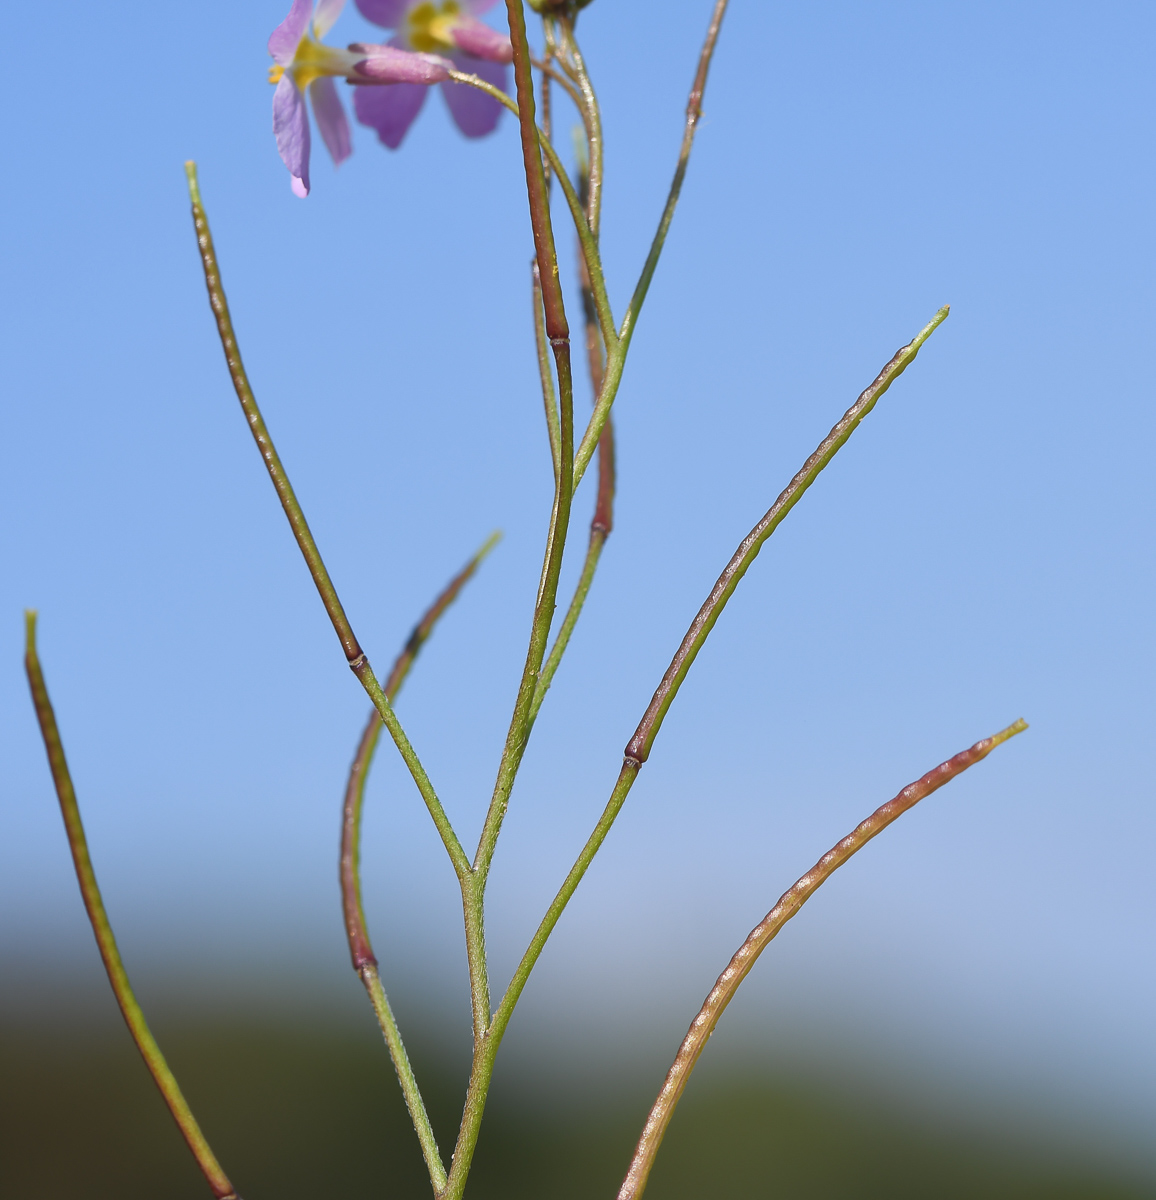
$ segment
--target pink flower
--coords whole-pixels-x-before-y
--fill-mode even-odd
[[[358,9],[371,22],[396,32],[388,46],[413,52],[447,56],[460,71],[474,74],[505,91],[507,80],[506,64],[512,62],[512,47],[508,37],[479,21],[477,16],[491,8],[498,0],[356,0]],[[358,88],[353,99],[358,121],[375,129],[382,143],[396,150],[423,105],[426,88],[398,82],[395,86],[375,89]],[[451,116],[466,137],[482,137],[494,130],[503,110],[499,101],[468,85],[444,82],[442,88]]]
[[[294,0],[290,12],[269,38],[268,50],[275,62],[268,78],[277,85],[273,103],[273,126],[279,152],[291,174],[293,193],[304,198],[310,190],[309,171],[311,138],[304,94],[308,93],[319,132],[337,166],[352,153],[349,125],[333,79],[340,76],[365,85],[382,84],[423,89],[433,83],[448,80],[447,64],[433,55],[410,52],[392,46],[356,45],[344,50],[324,45],[320,40],[342,12],[346,0],[342,0]]]

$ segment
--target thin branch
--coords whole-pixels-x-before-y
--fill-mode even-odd
[[[533,969],[558,921],[609,832],[638,776],[641,765],[628,759],[623,764],[610,797],[595,827],[548,909],[522,957],[496,1010],[491,1025],[490,1040],[494,1054],[509,1023],[516,1005]]]
[[[224,292],[210,229],[200,195],[195,163],[188,161],[185,165],[196,233],[211,307],[215,318],[228,370],[245,417],[299,547],[350,665],[360,661],[364,655],[344,610],[258,406],[244,367]]]
[[[359,870],[361,815],[365,788],[382,723],[375,708],[370,714],[351,767],[344,798],[343,811],[340,871],[344,918],[354,969],[359,969],[361,962],[374,960],[362,907]],[[423,645],[436,625],[501,537],[501,532],[495,531],[441,592],[412,631],[393,665],[382,689],[392,705]]]
[[[587,206],[590,229],[596,241],[599,235],[603,178],[603,141],[600,109],[586,65],[577,42],[572,21],[564,16],[561,20],[564,54],[569,55],[569,61],[562,59],[564,68],[572,72],[572,77],[580,91],[582,102],[579,106],[585,128],[589,149],[588,202]]]
[[[479,839],[469,886],[463,885],[463,901],[474,1023],[474,1052],[467,1095],[444,1196],[456,1200],[463,1192],[484,1110],[492,1068],[489,1033],[491,1018],[484,930],[484,890],[514,781],[530,734],[532,705],[552,623],[573,495],[573,387],[569,335],[552,228],[542,155],[543,142],[535,123],[535,105],[531,58],[522,0],[507,0],[519,123],[531,221],[538,264],[546,333],[554,354],[558,381],[560,459],[544,559],[525,663],[493,791]]]
[[[559,892],[550,906],[512,978],[493,1017],[485,1037],[476,1043],[465,1105],[447,1188],[441,1200],[460,1200],[476,1146],[482,1118],[498,1052],[515,1007],[532,970],[561,914],[620,811],[640,769],[636,763],[624,763],[618,781],[601,818]]]
[[[601,325],[596,297],[585,250],[579,255],[579,267],[582,291],[587,356],[593,399],[596,404],[605,387],[606,365],[606,349],[600,334]],[[613,529],[613,513],[616,485],[616,460],[613,421],[608,414],[599,443],[599,479],[596,503],[590,533],[601,532],[606,538]],[[586,211],[593,236],[597,238],[600,197],[596,197],[591,185],[591,170],[588,159],[588,169],[579,176],[579,199]]]
[[[532,229],[542,280],[547,329],[552,345],[557,341],[556,352],[564,346],[568,348],[569,333],[560,281],[557,254],[555,248],[538,133],[535,123],[535,105],[530,48],[528,42],[522,0],[506,0],[513,54],[513,62],[519,120]]]
[[[825,439],[751,534],[744,540],[690,628],[629,746],[616,785],[598,822],[547,911],[520,962],[493,1017],[490,1040],[499,1041],[532,970],[561,915],[612,826],[650,750],[662,720],[703,641],[759,549],[846,440],[889,385],[914,358],[921,344],[947,315],[945,307],[909,345],[900,350]]]
[[[530,715],[532,723],[536,718],[566,650],[590,590],[608,534],[606,529],[592,525],[586,556],[574,594],[539,676]]]
[[[578,234],[586,266],[589,273],[603,337],[609,347],[617,348],[618,334],[610,305],[596,240],[590,228],[585,210],[553,144],[540,132],[539,141],[542,150],[559,181]],[[475,75],[451,69],[448,74],[456,82],[477,88],[500,102],[516,116],[519,111],[517,103],[502,90]],[[575,486],[585,468],[585,462],[576,476]]]
[[[784,894],[763,920],[752,931],[718,979],[688,1031],[650,1113],[627,1174],[617,1200],[636,1200],[642,1193],[667,1126],[698,1059],[727,1005],[765,948],[811,896],[844,863],[895,820],[946,783],[987,756],[996,747],[1028,727],[1022,718],[1000,733],[979,742],[930,771],[879,808],[839,842]]]
[[[616,479],[615,449],[613,419],[608,416],[599,445],[599,473],[597,499],[591,523],[587,553],[572,600],[542,670],[535,695],[531,718],[535,719],[560,664],[585,603],[607,539],[612,530]],[[594,401],[602,393],[605,375],[605,362],[595,305],[584,256],[579,254],[579,267],[582,289],[587,357]],[[579,170],[579,199],[589,213],[591,205],[588,170]]]
[[[353,672],[369,696],[405,762],[434,821],[460,881],[469,874],[470,863],[418,757],[396,717],[352,629],[263,418],[245,372],[225,296],[210,230],[200,194],[194,162],[185,163],[195,228],[210,301],[228,367],[242,410],[285,512],[294,535]]]
[[[377,963],[365,963],[358,972],[369,997],[398,1077],[408,1111],[417,1134],[435,1196],[439,1196],[445,1187],[447,1175],[427,1112],[395,1018],[380,979]]]
[[[626,757],[641,764],[645,762],[661,724],[690,667],[740,581],[766,541],[895,380],[915,358],[921,346],[948,315],[949,309],[945,305],[911,342],[898,351],[833,428],[763,517],[742,542],[694,619],[625,751]]]
[[[344,798],[339,876],[341,888],[344,920],[353,966],[367,991],[387,1045],[436,1193],[445,1187],[446,1173],[421,1093],[380,977],[364,914],[360,880],[360,845],[361,819],[366,781],[383,724],[375,708],[370,714],[352,764]],[[382,689],[392,705],[413,663],[432,630],[502,535],[496,531],[439,595],[410,634]]]
[[[540,272],[536,258],[532,261],[532,298],[535,341],[548,436],[556,487],[561,469],[560,434],[557,398],[543,313]]]
[[[556,603],[562,557],[572,502],[573,413],[572,380],[560,380],[560,471],[550,523],[525,665],[491,800],[480,837],[473,866],[474,874],[483,890],[516,775],[523,756],[532,726],[533,703],[547,645]],[[490,1019],[486,998],[486,1026]]]
[[[131,1035],[200,1170],[218,1200],[238,1200],[236,1191],[215,1157],[152,1034],[130,984],[98,886],[62,742],[37,653],[36,640],[36,612],[27,611],[25,666],[37,718],[48,758],[82,897],[115,998]]]
[[[674,176],[663,213],[640,277],[622,323],[621,337],[629,340],[652,279],[679,200],[697,128],[702,116],[702,102],[709,70],[729,0],[717,0],[701,52],[688,100],[683,138]]]
[[[572,81],[563,73],[552,65],[549,56],[545,59],[532,58],[532,63],[542,74],[563,88],[581,114],[582,108],[582,94]]]
[[[371,713],[361,735],[349,773],[343,801],[339,870],[344,924],[354,970],[359,973],[364,965],[377,963],[368,932],[363,906],[360,882],[360,845],[361,823],[365,786],[383,726],[375,708]]]
[[[598,207],[591,191],[588,173],[575,190],[545,130],[540,130],[540,143],[559,180],[578,232],[586,330],[586,344],[595,398],[601,394],[605,372],[599,333],[616,342],[617,338],[593,228],[597,219]],[[587,594],[605,541],[611,530],[615,481],[614,429],[608,422],[600,439],[600,469],[598,495],[588,551],[576,592],[539,679],[530,718],[532,725],[567,645]],[[547,341],[544,318],[540,307],[541,277],[535,261],[535,332],[547,423],[557,478],[558,460],[555,449],[556,402],[545,349]],[[478,76],[451,70],[451,78],[489,93],[517,115],[518,105],[509,96]],[[580,93],[571,95],[583,113],[589,139],[591,126]],[[534,65],[547,72],[546,65],[535,60]]]
[[[580,443],[575,462],[575,487],[581,479],[595,450],[618,389],[625,360],[641,308],[657,266],[679,199],[697,127],[702,114],[702,100],[709,70],[728,0],[717,0],[702,49],[688,100],[685,128],[678,161],[666,204],[646,261],[618,333],[621,345],[607,338],[609,359],[607,383]]]
[[[552,102],[549,70],[543,65],[542,71],[540,111],[541,115],[541,129],[546,141],[552,140],[553,133],[552,122]],[[549,198],[551,183],[551,170],[549,164],[544,164],[544,171],[546,183],[547,194]],[[537,60],[532,58],[531,61],[535,66],[539,65]],[[547,59],[551,55],[548,48]]]
[[[543,170],[540,135],[535,123],[533,80],[522,0],[507,0],[521,137],[531,219],[540,274],[546,331],[555,357],[560,408],[560,466],[527,655],[495,785],[472,866],[479,880],[476,910],[471,914],[479,927],[476,935],[481,945],[481,897],[514,782],[530,732],[533,701],[552,623],[573,495],[573,388],[569,338]],[[484,1020],[475,994],[475,1037],[483,1035],[489,1023],[489,998],[486,992]],[[565,189],[573,190],[559,175]]]
[[[607,291],[596,237],[588,221],[586,208],[564,169],[556,150],[550,142],[542,141],[543,149],[548,160],[552,163],[578,235],[584,263],[590,282],[596,312],[604,341],[613,350],[617,350],[619,340]]]

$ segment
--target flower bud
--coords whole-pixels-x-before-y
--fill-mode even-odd
[[[434,55],[413,52],[387,45],[355,43],[348,46],[351,53],[365,56],[358,60],[348,77],[350,83],[363,85],[405,83],[428,85],[448,80],[448,63]]]
[[[501,63],[511,63],[513,59],[513,48],[508,36],[494,29],[471,16],[463,15],[456,18],[453,25],[451,34],[454,44],[463,52],[476,58]]]

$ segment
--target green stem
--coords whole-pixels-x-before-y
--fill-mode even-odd
[[[553,645],[540,673],[530,713],[530,722],[535,721],[550,686],[567,648],[592,584],[607,536],[606,530],[592,528],[587,553],[576,589],[566,614],[557,634]]]
[[[697,128],[702,116],[702,102],[709,70],[729,0],[716,0],[715,6],[701,52],[688,100],[683,138],[668,198],[649,252],[622,324],[621,335],[624,340],[629,341],[658,263],[680,196]]]
[[[564,89],[581,115],[583,108],[583,97],[580,91],[569,78],[559,70],[552,66],[549,55],[544,59],[532,59],[533,64],[543,75]],[[543,131],[545,127],[543,122]]]
[[[556,362],[559,405],[559,463],[546,548],[524,669],[492,796],[475,855],[473,876],[463,886],[463,904],[474,1016],[474,1054],[465,1106],[444,1197],[458,1200],[465,1188],[492,1074],[490,1007],[484,931],[484,892],[498,836],[530,731],[532,706],[553,616],[573,493],[573,390],[569,337],[550,216],[540,134],[536,126],[531,58],[522,0],[507,0],[519,123],[531,222],[539,271],[545,331]]]
[[[741,543],[690,626],[625,752],[627,758],[641,763],[645,762],[658,731],[694,660],[743,576],[767,540],[891,385],[914,359],[923,343],[948,315],[949,309],[945,305],[915,338],[897,352],[823,440],[764,516]]]
[[[375,963],[365,963],[357,972],[368,994],[393,1063],[410,1117],[416,1131],[435,1195],[440,1195],[445,1187],[447,1175],[413,1070]]]
[[[484,899],[486,880],[475,869],[461,883],[463,922],[468,969],[470,978],[473,1041],[475,1049],[485,1038],[491,1019],[491,1007],[485,934]]]
[[[579,485],[600,442],[610,417],[611,409],[621,384],[629,347],[628,342],[620,341],[607,347],[604,382],[591,417],[577,449],[574,465],[575,489]]]
[[[473,866],[484,887],[513,784],[523,756],[532,725],[535,696],[555,610],[564,543],[570,515],[572,498],[569,468],[572,462],[573,440],[572,381],[566,376],[561,382],[561,470],[555,497],[525,665],[492,797],[483,828]]]
[[[437,1200],[462,1200],[476,1148],[492,1078],[498,1043],[488,1034],[475,1041],[474,1053],[460,1127],[447,1183]]]
[[[377,711],[415,782],[450,858],[451,862],[460,882],[468,878],[471,868],[464,850],[423,766],[396,717],[367,659],[363,656],[360,666],[354,664],[354,671]]]
[[[586,210],[578,193],[571,182],[553,145],[543,140],[544,152],[552,164],[571,214],[579,240],[603,337],[608,347],[617,348],[619,340],[606,288],[596,236],[588,223]]]
[[[375,961],[368,933],[362,905],[359,864],[361,823],[365,787],[382,726],[379,714],[374,708],[370,713],[351,767],[344,796],[339,878],[341,886],[345,927],[355,971],[366,961]],[[382,689],[392,705],[420,651],[436,625],[501,537],[496,530],[466,564],[451,580],[426,611],[412,631],[392,667]]]
[[[614,327],[596,242],[576,194],[549,142],[542,138],[542,148],[558,177],[582,244],[607,349],[607,359],[605,383],[589,423],[580,441],[574,464],[574,488],[578,486],[598,446],[621,382],[627,354],[642,306],[655,272],[680,196],[696,131],[702,114],[702,100],[710,67],[728,0],[716,0],[689,97],[683,138],[672,184],[654,239],[620,329]],[[453,72],[452,77],[488,92],[517,114],[518,106],[504,93],[474,76]],[[520,0],[507,0],[507,6],[520,5]]]
[[[540,273],[536,258],[532,264],[532,290],[533,316],[536,348],[549,442],[556,486],[559,478],[561,467],[560,434],[557,398],[543,313]]]
[[[495,1013],[485,1036],[475,1041],[473,1061],[463,1116],[447,1186],[439,1200],[461,1200],[479,1134],[497,1055],[514,1009],[532,969],[557,921],[613,823],[639,771],[637,764],[626,763],[603,815],[543,920],[512,979]]]
[[[344,923],[354,971],[359,971],[366,962],[376,962],[367,928],[363,905],[360,877],[360,843],[364,794],[370,767],[383,727],[375,708],[370,714],[361,736],[350,771],[343,800],[342,829],[339,868]]]
[[[552,102],[549,73],[543,70],[540,89],[541,97],[539,109],[541,116],[541,129],[544,140],[551,141],[553,136],[552,121]],[[550,192],[551,178],[551,170],[548,163],[544,165],[544,170],[548,196]],[[549,57],[550,52],[548,47],[546,56]],[[533,64],[537,66],[537,61],[532,59]]]
[[[638,1200],[644,1189],[665,1131],[698,1059],[726,1007],[768,944],[826,880],[874,837],[911,808],[965,770],[982,760],[996,747],[1028,727],[1022,718],[1000,733],[979,742],[935,768],[879,808],[838,843],[786,891],[764,919],[752,931],[718,979],[688,1031],[647,1120],[630,1167],[618,1195],[618,1200]]]
[[[603,140],[600,107],[585,62],[578,45],[572,20],[564,16],[561,20],[563,32],[563,52],[567,57],[561,59],[563,68],[571,77],[579,90],[582,100],[579,107],[586,133],[589,150],[588,199],[588,213],[589,227],[596,242],[599,237],[603,180]]]
[[[185,163],[195,228],[209,297],[231,378],[246,419],[289,522],[292,531],[346,655],[347,661],[369,696],[405,762],[434,821],[460,881],[469,873],[470,863],[418,757],[396,717],[352,629],[263,418],[245,372],[225,296],[210,230],[200,194],[194,162]]]
[[[689,666],[758,550],[894,380],[914,358],[923,342],[948,314],[945,307],[911,343],[900,350],[842,418],[737,551],[690,628],[626,750],[623,767],[604,812],[538,928],[498,1006],[491,1025],[491,1037],[500,1039],[524,986],[553,929],[618,814],[650,750],[662,720],[686,676]]]
[[[360,837],[365,785],[383,724],[376,709],[371,711],[352,764],[344,798],[339,877],[341,886],[344,922],[353,966],[366,989],[391,1056],[435,1191],[440,1192],[446,1182],[446,1173],[423,1100],[392,1010],[380,979],[364,913],[360,877]],[[441,617],[502,535],[494,533],[439,595],[410,634],[382,689],[392,705],[422,646]]]
[[[210,301],[229,372],[246,420],[283,508],[293,534],[350,665],[364,656],[353,631],[257,404],[243,364],[223,287],[210,229],[200,195],[195,163],[189,160],[185,165],[196,233]]]
[[[608,360],[606,385],[580,443],[575,464],[575,487],[581,479],[596,448],[618,390],[626,358],[640,312],[656,268],[678,203],[702,109],[701,105],[710,66],[727,6],[728,0],[717,0],[702,49],[688,101],[684,133],[677,165],[668,198],[647,258],[617,336],[620,342],[607,339]]]
[[[588,595],[606,541],[612,529],[616,479],[615,449],[613,419],[608,417],[599,444],[599,475],[597,499],[591,523],[587,554],[573,598],[540,675],[530,719],[535,720],[567,647]],[[582,288],[586,344],[593,396],[596,401],[603,388],[605,363],[594,302],[584,258],[579,258]],[[588,172],[579,171],[579,196],[588,213],[594,204],[588,188]]]
[[[526,983],[548,939],[593,859],[602,845],[637,778],[641,765],[628,760],[624,762],[612,793],[599,820],[543,918],[512,977],[505,993],[494,1014],[490,1034],[495,1053]]]
[[[573,390],[569,338],[544,179],[541,146],[535,119],[532,73],[522,0],[507,0],[517,93],[517,102],[530,210],[541,281],[546,331],[555,356],[560,406],[560,466],[527,655],[515,705],[494,788],[474,860],[474,869],[479,881],[475,919],[481,950],[481,904],[486,880],[514,782],[530,732],[533,701],[552,623],[573,495]],[[489,1020],[489,1002],[487,993],[484,1029]]]
[[[596,239],[590,229],[584,207],[553,145],[543,133],[539,135],[539,144],[560,184],[578,234],[584,258],[589,274],[603,334],[608,346],[617,346],[618,335],[608,297]],[[449,76],[456,82],[477,88],[502,103],[516,116],[519,112],[519,105],[504,92],[475,75],[450,69]]]
[[[588,164],[579,189],[574,188],[545,130],[539,131],[539,142],[562,188],[579,237],[587,347],[596,404],[606,377],[598,331],[607,345],[616,347],[618,340],[597,244],[601,205],[602,147],[601,124],[597,101],[571,27],[566,28],[566,45],[573,61],[564,65],[571,74],[571,81],[553,71],[548,62],[534,60],[535,67],[567,88],[582,115],[589,148]],[[615,474],[613,428],[607,414],[598,443],[601,452],[599,490],[587,554],[576,591],[537,684],[529,719],[532,726],[563,656],[586,599],[606,539],[611,531]],[[540,306],[541,273],[535,269],[535,330],[540,372],[556,480],[559,461],[555,439],[556,404],[547,356],[545,325]],[[476,75],[450,71],[456,81],[485,91],[518,115],[518,105],[511,97]]]
[[[82,897],[115,998],[131,1035],[200,1170],[218,1200],[237,1200],[236,1191],[216,1159],[150,1030],[130,984],[98,886],[64,750],[38,656],[36,644],[36,612],[28,611],[26,615],[26,672],[61,811]]]

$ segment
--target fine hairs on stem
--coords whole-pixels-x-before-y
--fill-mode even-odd
[[[388,1048],[436,1192],[445,1186],[446,1173],[421,1093],[381,980],[363,909],[360,878],[360,836],[365,787],[382,726],[376,708],[369,715],[351,767],[343,805],[339,877],[346,931],[353,967],[365,986]],[[447,585],[414,628],[398,656],[382,689],[392,705],[423,644],[501,536],[495,532]]]
[[[394,711],[394,702],[423,645],[499,539],[492,534],[444,588],[414,628],[384,681],[378,678],[354,630],[281,459],[244,367],[194,163],[185,164],[195,233],[211,310],[234,391],[289,528],[348,664],[372,705],[355,752],[342,800],[339,875],[343,922],[352,965],[369,999],[397,1076],[436,1200],[460,1200],[465,1193],[500,1047],[526,984],[569,902],[616,820],[686,679],[727,604],[763,547],[948,315],[944,306],[888,362],[822,440],[735,551],[697,612],[628,742],[607,805],[539,922],[497,1004],[493,1004],[486,947],[486,893],[495,853],[528,743],[586,607],[614,523],[617,470],[613,412],[638,323],[678,207],[703,109],[705,89],[729,3],[714,0],[693,75],[673,177],[620,323],[615,320],[600,247],[607,161],[602,109],[578,35],[578,16],[593,0],[528,0],[542,20],[542,53],[532,47],[524,0],[505,0],[509,39],[455,8],[407,7],[405,17],[439,53],[357,42],[341,53],[319,43],[339,6],[298,2],[270,40],[279,148],[300,196],[308,193],[308,124],[301,90],[308,84],[316,116],[336,73],[358,88],[444,83],[498,118],[503,106],[517,120],[516,170],[525,189],[530,241],[532,332],[553,485],[525,652],[488,803],[477,798],[481,829],[472,858],[462,844],[416,749]],[[470,988],[471,1063],[458,1132],[450,1158],[442,1156],[373,948],[362,899],[361,830],[368,778],[382,731],[387,732],[434,824],[457,880]],[[695,1017],[650,1112],[619,1193],[619,1200],[641,1197],[672,1114],[720,1016],[766,946],[834,872],[903,813],[1028,726],[1019,721],[940,764],[866,818],[789,888],[736,952]],[[109,979],[133,1039],[215,1197],[237,1200],[145,1022],[128,981],[95,878],[64,752],[36,650],[34,613],[27,616],[26,670],[81,892]],[[578,490],[596,454],[599,466],[586,548],[569,603],[558,601]],[[590,386],[586,425],[576,425],[574,373],[566,288],[573,282],[582,300],[582,340]],[[560,108],[570,103],[578,114],[575,170],[569,171],[554,143]],[[554,228],[553,196],[572,227],[578,253],[564,273]],[[465,72],[457,49],[512,68],[512,95],[496,83],[497,71]],[[289,101],[306,126],[285,137]],[[336,117],[328,111],[324,139],[333,149]],[[382,87],[375,96],[411,96]]]

